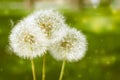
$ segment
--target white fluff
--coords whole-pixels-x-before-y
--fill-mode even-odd
[[[49,40],[50,43],[53,43],[59,40],[61,40],[61,39],[66,33],[66,28],[65,24],[64,17],[56,11],[51,9],[49,10],[41,10],[36,12],[31,15],[34,16],[34,21],[41,29]]]
[[[87,47],[87,43],[86,38],[81,32],[76,30],[77,29],[72,28],[74,29],[68,28],[68,30],[66,34],[61,41],[58,42],[53,45],[51,45],[51,47],[49,49],[50,53],[55,59],[60,60],[66,59],[66,60],[70,62],[77,61],[84,57]]]
[[[32,22],[32,18],[31,17],[29,18],[30,17],[27,18],[20,22],[13,28],[9,37],[9,39],[10,45],[16,55],[20,56],[19,57],[31,59],[36,57],[38,56],[42,56],[45,52],[47,48],[48,44],[48,40],[46,39],[45,34],[44,35],[39,27],[37,27],[37,25]]]

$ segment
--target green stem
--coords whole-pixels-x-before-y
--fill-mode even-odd
[[[64,59],[62,65],[61,72],[59,78],[59,80],[62,80],[64,72],[65,65],[66,61],[66,59]]]
[[[43,62],[42,73],[42,80],[45,80],[45,69],[46,65],[45,67],[46,63],[45,65],[46,59],[44,54],[43,58]]]
[[[36,80],[35,68],[33,59],[31,60],[31,64],[32,70],[33,80]]]

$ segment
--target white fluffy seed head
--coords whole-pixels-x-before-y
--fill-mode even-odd
[[[47,48],[48,43],[47,43],[48,41],[45,36],[42,32],[40,28],[38,27],[34,27],[36,26],[38,26],[30,21],[32,20],[28,18],[26,19],[25,19],[19,23],[13,28],[9,37],[10,46],[13,50],[14,53],[20,57],[25,58],[32,59],[38,56],[42,56],[45,52]]]
[[[76,30],[77,29],[72,29],[68,28],[68,30],[66,34],[61,41],[58,42],[53,45],[49,48],[50,53],[55,59],[60,60],[66,59],[67,61],[72,62],[77,61],[83,58],[85,54],[87,47],[87,43],[86,38],[81,32]]]
[[[51,10],[41,10],[37,12],[33,13],[34,18],[34,22],[39,26],[49,40],[50,43],[53,43],[59,40],[65,35],[66,31],[65,22],[64,18],[61,14],[54,10],[50,9]]]

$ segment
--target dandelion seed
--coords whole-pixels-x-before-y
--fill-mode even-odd
[[[50,47],[50,52],[55,59],[60,60],[64,60],[65,59],[70,62],[75,61],[77,61],[84,57],[87,45],[86,38],[83,34],[75,29],[68,29],[67,34],[66,32],[66,36],[64,36],[62,40],[56,43]]]
[[[44,54],[47,48],[47,40],[45,36],[42,32],[40,28],[38,27],[34,27],[38,25],[35,24],[30,22],[31,21],[27,19],[25,20],[24,20],[19,23],[13,28],[9,37],[10,43],[11,48],[12,48],[16,55],[21,56],[19,57],[25,58],[32,59],[38,56],[40,56]]]
[[[13,28],[9,37],[10,46],[16,55],[20,57],[30,59],[31,61],[32,72],[33,76],[33,80],[36,80],[36,77],[34,63],[33,58],[38,57],[36,56],[41,56],[46,52],[48,44],[48,39],[46,39],[44,32],[43,34],[40,28],[36,26],[38,25],[34,24],[35,23],[31,21],[33,21],[33,16],[28,16],[28,17],[24,19]]]
[[[52,56],[57,60],[61,60],[63,61],[60,74],[59,79],[60,80],[62,80],[64,72],[65,66],[66,61],[72,62],[77,61],[83,58],[84,57],[87,45],[86,38],[82,33],[73,28],[74,29],[70,29],[69,26],[66,34],[61,41],[57,42],[54,44],[50,46],[49,50]]]
[[[59,40],[61,40],[61,38],[65,35],[66,31],[64,20],[64,18],[61,14],[56,11],[52,10],[42,10],[38,12],[36,12],[33,14],[34,18],[34,22],[41,28],[44,33],[45,35],[46,33],[46,36],[49,40],[50,43],[53,43]]]

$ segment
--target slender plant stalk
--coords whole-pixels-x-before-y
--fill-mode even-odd
[[[66,61],[66,59],[64,59],[62,65],[61,72],[60,73],[59,80],[62,80],[64,72],[65,65]]]
[[[46,63],[45,65],[46,59],[44,54],[43,58],[43,62],[42,73],[42,80],[45,80],[45,73],[46,69],[45,71]]]
[[[32,70],[33,80],[36,80],[35,68],[33,59],[31,60],[31,64]]]

